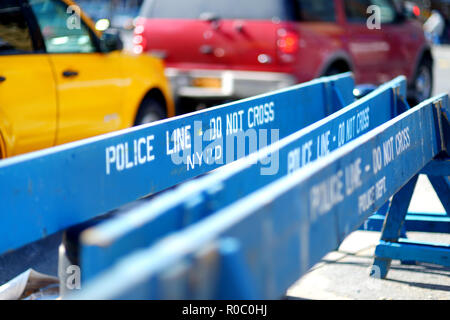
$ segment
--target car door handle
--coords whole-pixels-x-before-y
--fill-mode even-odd
[[[0,83],[6,81],[6,77],[2,76],[0,76]]]
[[[78,72],[77,71],[67,70],[63,72],[63,76],[67,78],[78,76]]]

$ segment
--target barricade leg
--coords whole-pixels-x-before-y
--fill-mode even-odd
[[[219,284],[220,288],[220,299],[240,299],[247,300],[260,298],[255,291],[255,284],[252,280],[252,276],[247,267],[238,240],[232,238],[228,238],[221,241],[220,245],[221,265]]]
[[[375,260],[371,272],[371,276],[376,277],[385,278],[389,269],[391,259],[398,259],[402,260],[402,264],[415,264],[417,261],[431,263],[446,266],[450,266],[450,246],[441,244],[427,243],[412,241],[405,239],[400,239],[396,236],[398,229],[403,227],[407,217],[404,211],[400,212],[393,211],[393,206],[391,206],[384,224],[380,243],[377,247],[375,254]],[[414,230],[421,230],[431,232],[450,232],[450,219],[449,214],[450,210],[449,201],[450,187],[449,178],[443,175],[448,173],[448,167],[447,171],[437,170],[433,172],[426,170],[427,175],[442,204],[447,212],[446,215],[434,216],[430,215],[422,217],[418,215],[410,220],[409,226],[414,228]],[[393,202],[401,202],[402,210],[408,207],[411,195],[408,193],[414,190],[413,186],[408,186],[411,182],[400,191],[401,192],[406,188],[412,188],[406,192],[399,198],[394,197]],[[430,167],[436,168],[434,164],[435,160]],[[449,164],[445,160],[442,164]]]
[[[397,194],[395,194],[391,202],[382,230],[381,240],[386,242],[395,243],[399,240],[409,205],[417,182],[418,176],[414,176]],[[380,257],[375,254],[375,257],[370,276],[384,279],[389,271],[391,260],[389,257]]]
[[[450,200],[449,196],[450,192],[450,181],[449,177],[441,176],[434,176],[428,175],[428,179],[429,179],[441,202],[446,211],[448,217],[450,214]]]
[[[388,211],[390,206],[390,201],[387,201],[375,214],[365,221],[363,225],[359,228],[359,230],[370,231],[381,231]],[[401,231],[400,238],[407,238],[405,224],[403,224]]]

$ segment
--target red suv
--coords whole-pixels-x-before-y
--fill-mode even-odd
[[[421,24],[405,16],[402,1],[392,0],[192,0],[187,1],[171,0],[149,0],[144,2],[136,26],[133,40],[135,53],[147,52],[165,59],[167,75],[171,82],[176,97],[199,100],[214,99],[226,100],[247,97],[309,80],[321,76],[352,71],[357,84],[380,84],[400,75],[406,75],[409,81],[409,97],[416,101],[427,99],[432,94],[433,60],[430,47],[425,38]],[[380,28],[376,28],[369,6],[378,5]]]

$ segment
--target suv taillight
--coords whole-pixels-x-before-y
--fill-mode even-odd
[[[134,30],[133,43],[133,52],[136,54],[140,54],[145,51],[147,50],[146,40],[144,36],[144,32],[145,30],[143,21],[137,20],[136,25]]]
[[[285,62],[291,62],[294,57],[292,56],[297,53],[299,49],[299,35],[295,32],[286,30],[282,28],[278,30],[278,34],[277,45],[280,55],[281,59]]]

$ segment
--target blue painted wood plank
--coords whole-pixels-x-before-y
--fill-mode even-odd
[[[417,214],[411,215],[407,214],[405,222],[405,229],[408,231],[422,232],[445,233],[450,233],[450,218],[442,214],[438,215],[423,215]],[[373,231],[381,231],[385,219],[385,215],[381,215],[375,214],[368,219],[360,228],[360,230]]]
[[[325,117],[328,111],[334,109],[330,82],[341,92],[346,104],[352,102],[351,93],[355,84],[350,74],[324,78],[268,94],[235,102],[187,115],[161,121],[157,123],[125,130],[29,154],[0,161],[0,193],[2,202],[0,232],[2,236],[0,243],[0,253],[12,250],[53,233],[88,220],[148,195],[158,192],[221,166],[275,141]],[[255,133],[254,150],[245,145],[238,154],[226,149],[224,140],[228,133],[236,131]],[[196,154],[210,159],[210,164],[197,162],[191,168],[188,164],[188,159],[194,159]],[[403,87],[404,77],[396,81]]]
[[[425,174],[429,176],[450,176],[450,159],[438,159],[440,160],[435,160],[429,163],[420,173]]]
[[[383,258],[402,260],[418,261],[440,265],[445,266],[450,266],[450,246],[442,245],[427,245],[411,242],[394,243],[381,241],[379,245],[377,246],[375,254],[379,257],[385,257]]]

